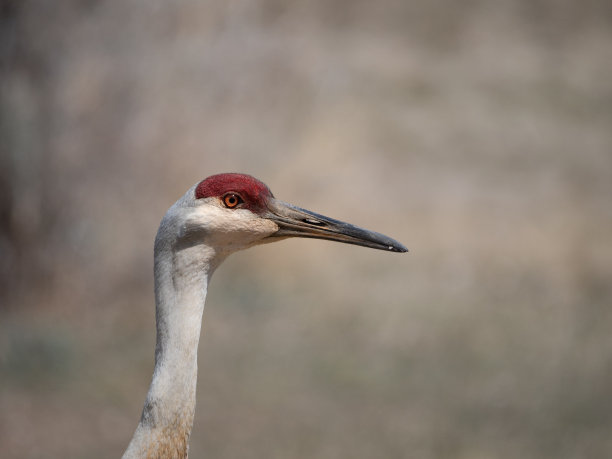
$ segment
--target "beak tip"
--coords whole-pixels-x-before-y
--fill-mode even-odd
[[[405,253],[409,251],[406,247],[399,243],[398,243],[394,245],[390,245],[388,248],[389,251],[397,252],[398,253]]]

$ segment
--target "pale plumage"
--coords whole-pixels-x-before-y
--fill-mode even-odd
[[[396,252],[406,252],[406,248],[393,239],[276,200],[266,185],[250,176],[242,174],[219,174],[208,178],[194,186],[170,208],[162,220],[155,241],[154,267],[157,334],[154,373],[144,406],[140,422],[123,458],[186,458],[195,409],[197,370],[197,351],[208,282],[213,272],[226,257],[237,250],[290,237],[308,237],[332,240]]]

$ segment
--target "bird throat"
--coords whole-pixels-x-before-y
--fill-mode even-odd
[[[211,259],[212,254],[207,246],[199,245],[176,250],[169,246],[156,246],[155,261],[155,285],[157,336],[154,373],[137,430],[123,458],[187,458],[188,445],[195,412],[197,372],[197,353],[208,281],[215,263]]]

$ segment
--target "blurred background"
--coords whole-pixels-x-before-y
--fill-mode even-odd
[[[283,200],[387,234],[409,246],[410,253],[403,256],[322,241],[291,240],[232,255],[212,277],[199,352],[198,402],[191,444],[193,458],[610,458],[612,447],[612,5],[606,0],[334,1],[231,0],[207,1],[3,0],[0,7],[0,455],[4,458],[119,458],[136,428],[152,372],[155,335],[151,244],[164,211],[194,183],[214,173],[239,170],[260,178]]]

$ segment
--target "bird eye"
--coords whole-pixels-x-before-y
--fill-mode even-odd
[[[226,207],[229,208],[234,208],[245,201],[237,194],[233,193],[228,193],[223,197],[223,201]]]

